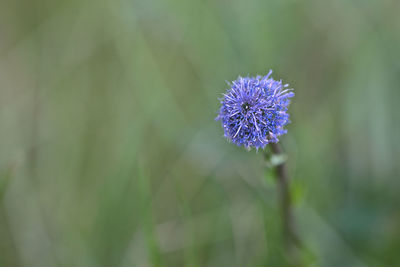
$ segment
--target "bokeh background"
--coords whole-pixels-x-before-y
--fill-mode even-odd
[[[307,266],[400,266],[400,108],[400,2],[395,0],[248,0],[198,0],[105,1],[3,0],[0,4],[0,266],[79,266],[86,267],[109,266],[286,266],[290,260],[283,251],[280,219],[274,180],[266,174],[262,154],[236,147],[224,140],[221,125],[214,120],[218,110],[218,99],[227,87],[225,81],[236,79],[238,75],[265,74],[273,68],[273,77],[291,84],[297,94],[290,108],[292,122],[281,142],[288,155],[298,231],[308,248],[301,252]]]

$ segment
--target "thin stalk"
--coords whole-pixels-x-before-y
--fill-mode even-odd
[[[287,169],[286,163],[287,162],[283,161],[278,164],[275,167],[277,183],[279,198],[281,213],[283,228],[283,232],[285,244],[288,254],[293,266],[302,266],[298,252],[297,248],[301,247],[301,243],[296,231],[295,222],[293,212],[293,206],[292,199],[290,191],[290,183],[288,174]],[[277,143],[271,143],[270,146],[273,154],[278,155],[282,155],[283,153],[281,146]]]

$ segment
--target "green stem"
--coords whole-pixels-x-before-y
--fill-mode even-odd
[[[285,245],[290,259],[294,266],[301,266],[300,260],[297,251],[296,247],[300,247],[301,243],[299,238],[296,232],[295,223],[293,212],[293,206],[292,199],[290,191],[290,184],[288,175],[287,168],[285,161],[283,161],[275,166],[280,206],[283,226],[283,230]],[[270,146],[273,153],[278,156],[281,156],[283,153],[281,146],[277,143],[271,143]]]

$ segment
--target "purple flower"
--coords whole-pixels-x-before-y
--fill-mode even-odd
[[[247,77],[244,78],[240,77],[231,84],[227,83],[230,87],[221,100],[221,106],[219,114],[216,119],[221,121],[225,137],[234,143],[239,146],[243,145],[247,150],[252,147],[259,148],[263,148],[269,143],[275,143],[279,141],[278,137],[288,132],[284,127],[290,122],[287,110],[290,103],[290,98],[294,96],[292,89],[287,89],[288,84],[283,85],[281,81],[277,81],[270,77],[272,71],[270,70],[267,76]]]

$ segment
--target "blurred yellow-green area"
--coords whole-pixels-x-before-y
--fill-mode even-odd
[[[287,154],[297,227],[306,248],[300,251],[305,266],[391,266],[400,266],[400,2],[396,0],[200,0],[196,1],[178,0],[69,0],[2,0],[0,4],[0,266],[54,267],[141,266],[288,266],[290,261],[284,251],[278,196],[274,179],[267,174],[261,151],[247,151],[228,142],[224,137],[220,123],[214,120],[220,107],[218,99],[227,88],[225,81],[235,80],[239,75],[265,75],[272,68],[274,79],[282,79],[294,88],[296,95],[290,108],[292,122],[280,142]]]

